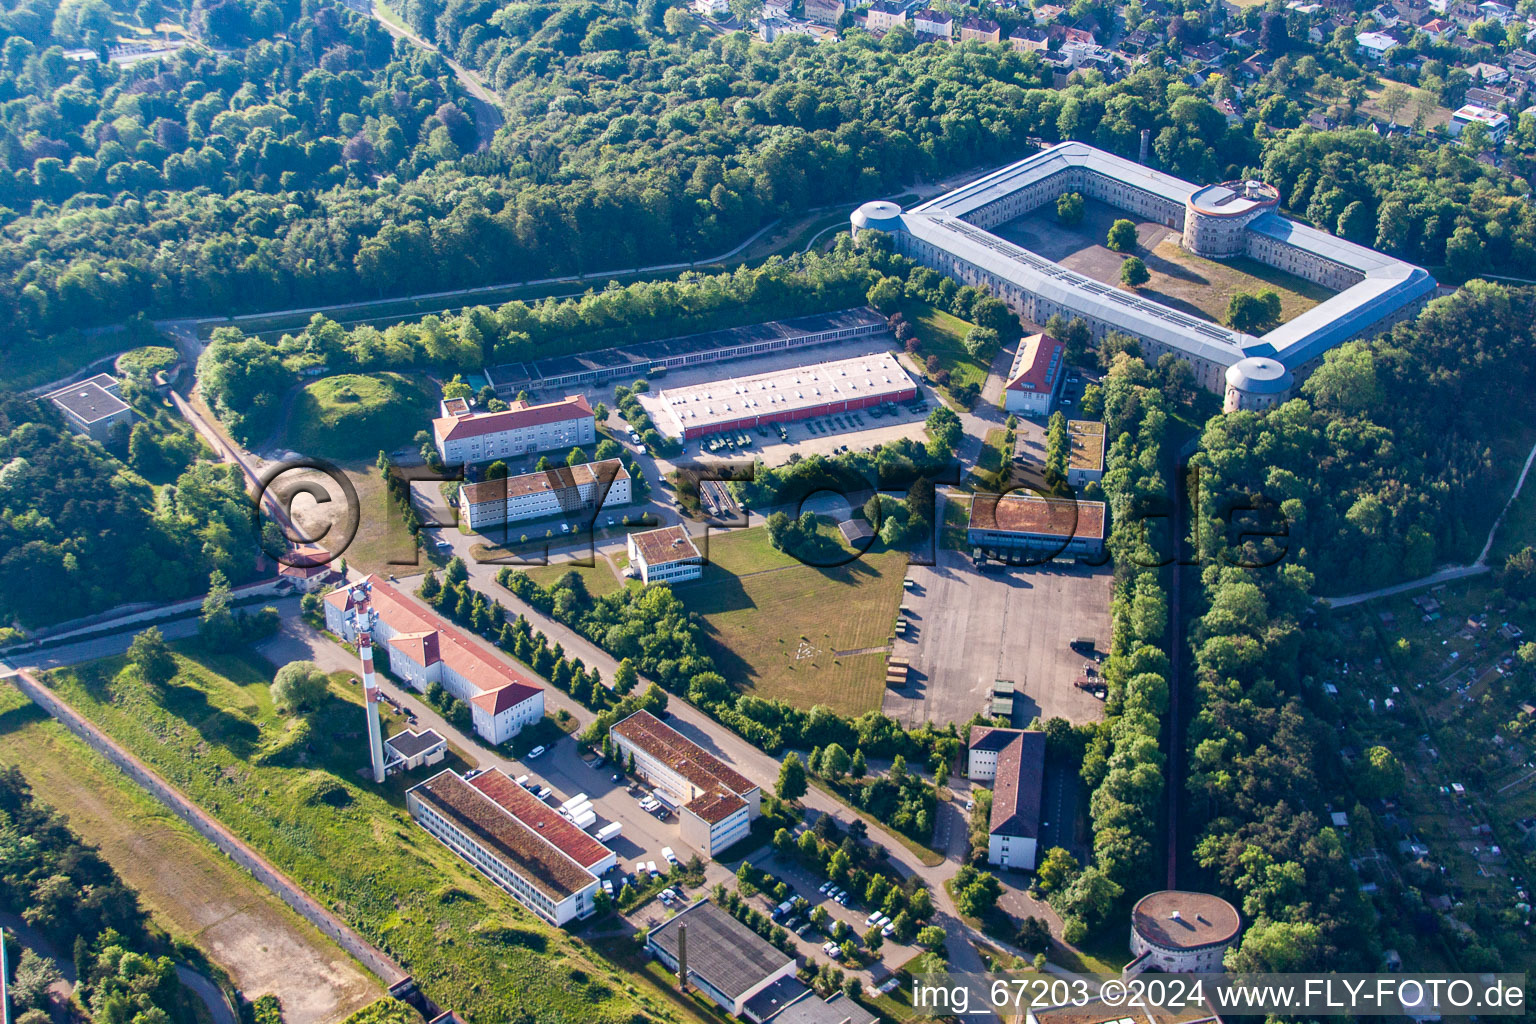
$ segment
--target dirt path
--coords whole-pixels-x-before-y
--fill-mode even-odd
[[[168,811],[137,792],[112,766],[53,721],[36,720],[6,734],[0,761],[18,765],[39,799],[67,814],[73,829],[98,849],[163,927],[194,942],[221,966],[249,999],[268,993],[278,996],[289,1024],[324,1024],[341,1019],[384,994],[381,986],[335,945],[302,920]],[[198,974],[200,981],[181,979],[208,1004],[216,1024],[236,1024],[220,989]]]
[[[28,674],[20,671],[9,679],[14,686],[159,802],[174,819],[179,819],[251,875],[277,899],[356,959],[390,987],[409,982],[409,974],[168,782]],[[273,936],[257,922],[239,919],[257,905],[255,900],[228,902],[229,881],[210,874],[201,892],[224,893],[225,902],[209,901],[202,906],[204,916],[196,919],[198,932],[207,932],[229,924],[229,948],[221,948],[212,937],[205,940],[216,956],[230,958],[230,963],[268,971],[273,983],[291,984],[289,965],[283,961]],[[296,1005],[286,1016],[290,1020],[328,1021],[344,1015],[338,1005],[323,1006],[321,1002],[335,1000],[337,990],[368,987],[359,981],[343,987],[344,969],[350,969],[354,977],[367,979],[355,964],[336,957],[314,966],[310,976],[291,989]],[[152,873],[173,869],[174,863],[148,851],[130,851]],[[141,842],[143,834],[122,837],[124,842]],[[316,1003],[306,1003],[305,991]],[[369,998],[377,994],[376,988],[368,992]],[[215,911],[225,909],[222,918]]]

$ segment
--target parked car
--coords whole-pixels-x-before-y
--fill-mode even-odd
[[[663,847],[662,851],[662,855],[667,862],[674,866],[678,865],[679,861],[671,847]]]
[[[526,755],[526,759],[534,759],[545,753],[547,748],[543,745],[539,745],[534,748]]]
[[[864,922],[864,926],[866,929],[875,926],[881,915],[878,910],[869,915]]]
[[[827,894],[832,887],[832,883],[829,879],[821,885],[818,892],[823,895]]]

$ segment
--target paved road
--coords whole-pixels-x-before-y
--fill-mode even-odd
[[[200,609],[170,622],[149,623],[141,622],[130,623],[103,635],[50,648],[19,653],[8,659],[15,667],[41,671],[72,665],[125,653],[135,635],[154,624],[168,641],[195,636]],[[269,602],[286,621],[299,615],[299,598],[295,596],[274,599]],[[111,622],[96,628],[112,629]],[[7,663],[0,661],[0,668]]]
[[[942,884],[959,868],[950,859],[933,868],[923,864],[900,840],[880,826],[868,826],[869,839],[889,851],[891,864],[903,875],[916,875],[931,888],[936,911],[933,923],[946,930],[950,964],[953,971],[981,973],[984,969],[980,956],[968,940],[969,930],[962,922]],[[780,761],[709,718],[704,713],[673,694],[667,707],[673,712],[669,724],[771,792],[779,773]],[[545,616],[494,582],[494,566],[469,566],[471,586],[502,605],[510,615],[521,614],[553,641],[561,642],[568,657],[580,658],[587,667],[597,667],[606,681],[614,678],[617,661],[568,627]],[[858,817],[844,805],[813,786],[801,804],[816,812],[829,814],[845,827]],[[546,703],[552,710],[564,705],[583,722],[590,721],[592,715],[552,688],[546,689]],[[401,580],[401,590],[413,590],[419,581],[415,578]]]
[[[239,1018],[231,1007],[222,990],[207,977],[182,964],[177,964],[175,970],[181,983],[200,998],[207,1008],[215,1024],[239,1024]]]
[[[504,123],[500,100],[487,88],[480,76],[439,51],[438,47],[422,39],[407,26],[388,17],[382,12],[382,2],[372,4],[372,15],[392,36],[406,40],[427,52],[438,53],[450,67],[461,85],[469,95],[474,106],[478,139],[477,152],[488,149],[495,132]]]

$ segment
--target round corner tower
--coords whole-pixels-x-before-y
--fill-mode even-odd
[[[1183,244],[1187,250],[1204,257],[1228,257],[1244,254],[1247,224],[1257,217],[1277,207],[1279,202],[1279,191],[1273,186],[1255,179],[1204,186],[1192,193],[1186,201]]]

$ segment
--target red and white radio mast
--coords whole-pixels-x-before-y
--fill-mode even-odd
[[[385,763],[379,711],[380,693],[374,674],[371,632],[375,623],[370,601],[371,584],[365,580],[356,589],[357,596],[354,612],[354,621],[362,670],[362,684],[364,692],[373,780],[376,784],[385,781]]]

